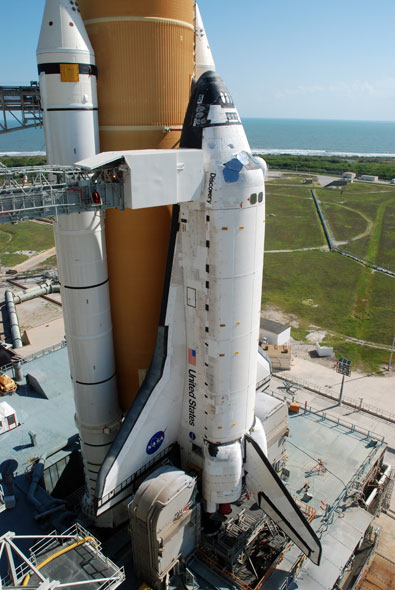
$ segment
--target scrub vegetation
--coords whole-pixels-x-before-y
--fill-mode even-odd
[[[265,257],[262,302],[269,304],[297,318],[298,328],[291,330],[293,338],[304,340],[309,332],[319,329],[328,332],[324,342],[335,347],[335,354],[351,359],[354,366],[370,372],[379,369],[380,365],[388,361],[389,351],[364,346],[364,342],[390,347],[395,329],[395,278],[377,272],[337,253],[319,248],[326,243],[320,223],[312,203],[310,187],[303,186],[301,177],[294,186],[280,178],[267,183],[267,211]],[[395,189],[385,186],[354,183],[340,189],[314,188],[334,239],[342,244],[341,248],[391,269],[395,270]],[[314,250],[299,251],[299,248],[308,248],[319,246]],[[275,250],[294,250],[289,252],[269,252]],[[348,336],[361,342],[347,341]]]
[[[42,267],[52,267],[50,266],[56,267],[57,265],[57,258],[56,254],[54,255],[49,257],[42,262],[39,266]]]
[[[296,186],[271,184],[268,192],[270,196],[270,204],[266,211],[267,221],[266,250],[290,249],[316,247],[320,248],[326,245],[325,237],[318,219],[317,213],[311,195],[311,190],[305,187]]]
[[[381,179],[388,180],[395,178],[395,159],[391,158],[350,158],[315,156],[301,156],[283,155],[264,155],[263,156],[270,168],[282,170],[297,171],[304,171],[312,173],[318,173],[340,175],[346,171],[354,172],[358,175],[364,174],[377,176]]]
[[[9,223],[4,224],[0,224],[0,262],[3,266],[12,267],[26,260],[32,255],[50,248],[54,246],[54,239],[52,226],[32,221],[26,221],[15,224]],[[37,166],[46,164],[46,156],[21,157],[17,156],[2,156],[1,163],[8,167],[27,166]],[[53,264],[49,262],[46,264]]]
[[[1,161],[4,165],[10,168],[12,167],[31,166],[35,166],[44,165],[48,162],[45,156],[2,156]]]

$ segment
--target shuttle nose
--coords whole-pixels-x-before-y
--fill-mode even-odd
[[[224,126],[230,124],[240,124],[240,120],[231,96],[221,77],[214,71],[208,71],[201,75],[194,88],[188,106],[185,119],[180,143],[180,147],[194,148],[198,149],[202,149],[202,133],[204,128],[218,126]]]

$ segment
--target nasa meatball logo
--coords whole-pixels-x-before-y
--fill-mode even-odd
[[[196,438],[196,434],[194,432],[190,432],[189,435],[190,438],[193,442]]]
[[[163,442],[165,437],[165,431],[157,431],[150,439],[146,447],[146,453],[150,455],[154,453],[159,449]]]

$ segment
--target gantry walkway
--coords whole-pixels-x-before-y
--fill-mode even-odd
[[[68,214],[76,212],[102,210],[117,207],[123,209],[124,203],[124,187],[123,182],[119,182],[117,175],[97,178],[78,166],[52,166],[7,168],[0,162],[0,223],[15,222],[46,217],[56,217],[61,214]]]
[[[0,86],[0,134],[33,127],[42,127],[42,115],[40,99],[40,90],[37,82],[31,82],[29,86]]]

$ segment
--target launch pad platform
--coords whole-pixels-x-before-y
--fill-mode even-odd
[[[195,577],[196,588],[216,587],[218,575],[224,578],[223,588],[245,590],[263,588],[271,590],[281,590],[294,580],[300,590],[330,590],[352,562],[354,552],[365,536],[374,518],[374,508],[370,512],[363,506],[370,490],[368,483],[377,475],[386,446],[381,437],[348,426],[337,419],[317,413],[306,411],[289,417],[289,433],[286,461],[280,475],[285,482],[291,495],[295,499],[321,540],[323,551],[320,567],[315,565],[305,558],[295,545],[290,544],[273,524],[266,522],[263,512],[251,501],[244,502],[242,506],[234,508],[216,536],[211,536],[190,563],[189,568]],[[238,526],[246,538],[243,551],[238,551],[231,538]],[[255,543],[254,530],[260,529],[259,543]],[[265,565],[265,574],[256,576],[262,569]],[[269,556],[273,559],[270,565],[266,561]],[[232,559],[235,567],[230,572]]]
[[[280,476],[321,539],[324,551],[320,567],[311,564],[272,524],[252,499],[245,498],[239,506],[232,506],[232,513],[224,519],[214,535],[205,537],[199,549],[186,564],[195,588],[223,588],[248,590],[257,588],[280,589],[296,576],[298,589],[330,589],[342,573],[372,522],[375,505],[369,511],[363,506],[372,488],[368,484],[379,477],[380,465],[386,446],[382,438],[323,413],[306,410],[289,416],[289,436],[286,443],[286,456],[279,469]],[[7,399],[20,415],[22,424],[2,437],[2,459],[14,459],[17,463],[15,482],[15,508],[0,513],[1,530],[12,530],[21,535],[26,530],[38,534],[45,524],[45,519],[35,520],[32,507],[27,500],[28,484],[25,473],[33,457],[56,451],[50,458],[43,475],[50,492],[56,484],[56,471],[72,450],[69,445],[76,432],[73,417],[74,411],[66,347],[24,365],[24,371],[40,376],[46,398],[25,386]],[[122,553],[127,572],[133,570],[129,537],[125,529]],[[111,538],[106,541],[105,553],[116,562],[119,551],[119,534],[117,550]],[[37,433],[36,446],[32,445],[29,431]],[[244,534],[244,548],[239,547],[239,541]],[[263,542],[266,547],[264,552],[258,550]],[[244,582],[239,576],[244,568]],[[29,543],[25,541],[24,550],[28,550]],[[57,439],[51,431],[58,430]],[[262,554],[267,562],[262,563]]]

